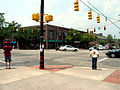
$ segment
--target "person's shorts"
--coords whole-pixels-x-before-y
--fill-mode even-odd
[[[11,56],[6,57],[5,55],[5,62],[11,62]]]

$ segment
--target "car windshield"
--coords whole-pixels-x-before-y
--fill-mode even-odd
[[[65,46],[68,48],[72,48],[72,46]]]

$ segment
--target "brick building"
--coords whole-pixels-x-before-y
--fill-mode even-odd
[[[46,49],[52,49],[62,45],[69,44],[66,40],[65,42],[65,39],[68,34],[70,29],[69,28],[61,27],[53,25],[45,24],[44,27],[44,44]],[[40,30],[40,25],[35,25],[37,26],[29,26],[24,28],[38,28],[36,29]],[[86,33],[87,32],[79,31],[82,33]],[[80,43],[75,43],[78,44]]]
[[[44,44],[46,49],[52,49],[57,47],[58,46],[62,45],[66,43],[65,39],[68,34],[68,33],[70,29],[62,27],[55,26],[46,24],[45,26],[44,24]],[[37,26],[29,26],[24,28],[38,28],[36,29],[40,30],[40,25],[35,25]]]

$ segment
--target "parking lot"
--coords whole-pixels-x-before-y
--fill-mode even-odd
[[[65,51],[55,51],[54,49],[50,50],[46,49],[48,50],[45,49],[45,65],[69,65],[76,66],[91,67],[91,59],[89,55],[89,50],[84,50],[82,49],[77,52]],[[24,66],[39,65],[39,60],[40,62],[39,58],[40,54],[39,56],[40,51],[38,50],[13,50],[12,53],[12,66]],[[99,53],[100,53],[100,57],[98,59],[98,68],[118,68],[116,69],[120,68],[120,58],[109,58],[104,54],[109,50],[100,50]],[[4,67],[4,61],[3,50],[0,54],[0,66]]]

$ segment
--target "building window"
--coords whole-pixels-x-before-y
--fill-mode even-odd
[[[67,32],[63,32],[63,38],[65,39],[67,37],[68,33]]]
[[[58,32],[58,38],[61,38],[62,36],[62,32]]]
[[[46,32],[44,30],[43,35],[44,33],[44,38],[46,36]]]
[[[53,30],[49,30],[49,37],[52,38],[54,37],[54,31]]]

